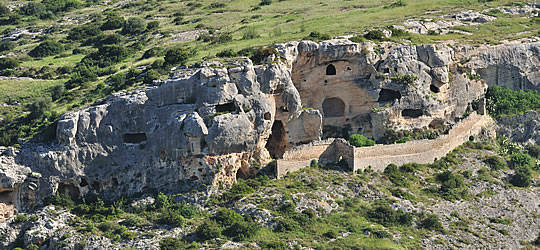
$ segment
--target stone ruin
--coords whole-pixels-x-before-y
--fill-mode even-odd
[[[467,113],[472,112],[473,103],[482,99],[488,86],[500,83],[513,88],[540,90],[539,58],[540,42],[474,48],[469,46],[429,45],[406,46],[389,43],[376,44],[369,42],[358,44],[345,39],[320,42],[303,41],[275,45],[275,54],[263,65],[254,65],[247,57],[222,65],[207,65],[184,77],[171,79],[131,92],[117,93],[89,107],[63,114],[58,122],[55,143],[27,143],[18,148],[0,148],[0,213],[10,217],[10,210],[24,211],[40,204],[44,198],[56,193],[64,193],[76,198],[92,193],[102,195],[107,199],[157,192],[177,192],[233,185],[238,177],[248,176],[254,173],[252,166],[264,166],[274,159],[286,159],[301,145],[310,145],[326,138],[343,137],[357,132],[376,140],[382,138],[387,130],[408,130],[444,126],[452,127]],[[479,74],[484,80],[469,79],[468,74]]]

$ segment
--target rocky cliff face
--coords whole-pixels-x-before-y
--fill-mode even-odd
[[[28,208],[50,194],[64,192],[76,197],[92,192],[102,194],[109,198],[134,195],[158,190],[164,192],[178,192],[208,186],[228,186],[235,182],[237,172],[247,173],[250,165],[264,165],[272,158],[280,158],[286,150],[292,146],[347,133],[361,133],[376,139],[382,137],[387,129],[418,129],[453,124],[471,108],[473,103],[483,97],[488,84],[502,84],[516,88],[538,89],[540,78],[538,71],[540,43],[519,44],[493,47],[476,51],[468,47],[453,47],[446,45],[428,45],[406,46],[387,43],[377,44],[369,43],[357,44],[345,39],[317,43],[306,41],[275,45],[277,53],[268,58],[268,64],[256,66],[248,59],[222,64],[208,64],[187,77],[171,79],[130,93],[118,93],[90,107],[62,115],[58,123],[56,144],[24,144],[19,150],[0,149],[0,202],[7,199],[19,209]],[[479,73],[486,81],[471,76]],[[499,73],[493,78],[493,70]]]

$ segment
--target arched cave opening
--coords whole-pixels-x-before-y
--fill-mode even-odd
[[[430,90],[435,93],[439,93],[440,91],[439,87],[438,87],[433,84],[430,85]]]
[[[15,194],[16,193],[11,190],[5,190],[0,192],[0,203],[3,203],[9,205],[14,205],[15,203],[15,198],[14,196]]]
[[[423,115],[423,111],[420,109],[406,109],[402,111],[402,116],[406,118],[417,118]]]
[[[341,99],[336,97],[331,97],[333,98],[328,98],[324,100],[322,105],[324,116],[325,117],[340,117],[344,116],[345,112],[345,104]]]
[[[336,75],[337,71],[336,73],[336,69],[334,65],[332,64],[331,64],[327,66],[326,71],[326,75]]]
[[[275,120],[272,126],[272,132],[268,140],[266,145],[266,149],[267,149],[273,159],[279,159],[282,157],[286,150],[287,145],[286,136],[286,132],[283,123],[279,120]]]
[[[388,89],[381,89],[381,91],[379,93],[379,97],[377,101],[380,102],[392,102],[401,98],[402,97],[401,92]]]
[[[58,187],[58,189],[57,193],[61,194],[62,195],[68,196],[73,200],[77,200],[80,196],[81,194],[79,188],[75,185],[71,183],[60,183]]]
[[[123,139],[124,143],[131,143],[135,144],[137,143],[141,143],[147,140],[147,138],[146,133],[127,133],[123,135]]]

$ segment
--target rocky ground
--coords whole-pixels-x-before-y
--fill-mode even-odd
[[[480,142],[465,144],[434,164],[428,165],[411,164],[392,172],[376,173],[370,172],[354,174],[332,166],[314,166],[277,180],[262,176],[241,182],[229,192],[217,193],[210,191],[179,195],[174,199],[188,201],[188,206],[200,212],[178,225],[152,219],[152,207],[160,206],[162,198],[145,197],[120,205],[118,201],[109,206],[102,205],[109,210],[102,215],[57,201],[56,205],[49,205],[29,214],[21,214],[0,225],[3,247],[26,246],[40,246],[55,249],[121,249],[126,248],[149,249],[166,249],[165,240],[181,239],[182,247],[207,248],[255,248],[273,246],[300,247],[306,249],[328,246],[380,246],[384,248],[419,247],[431,249],[476,248],[497,248],[514,249],[534,245],[540,232],[539,206],[540,196],[538,178],[533,178],[532,186],[525,188],[514,187],[509,182],[515,171],[506,166],[496,170],[484,161],[491,156],[498,157],[501,147],[494,143]],[[201,225],[214,218],[224,207],[254,221],[259,229],[255,234],[241,240],[225,236],[227,229],[222,230],[223,234],[203,241],[200,232]],[[370,211],[383,201],[393,212],[411,215],[412,223],[407,225],[393,224],[370,215]],[[445,191],[439,176],[447,171],[461,183]],[[425,218],[435,215],[437,226],[426,226]],[[281,230],[288,223],[299,223],[304,226],[289,230]],[[314,217],[306,222],[293,222],[305,213]],[[110,212],[110,207],[122,207],[123,213]],[[247,192],[238,185],[250,187]],[[135,223],[137,217],[146,223]]]

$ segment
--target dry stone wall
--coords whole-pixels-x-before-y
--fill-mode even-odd
[[[301,146],[290,150],[285,153],[285,157],[277,162],[277,177],[280,178],[288,173],[296,171],[310,165],[311,160],[318,160],[323,163],[334,163],[344,159],[353,171],[363,170],[369,167],[373,170],[378,171],[382,171],[388,165],[392,163],[397,165],[401,165],[414,162],[424,164],[431,163],[438,159],[443,157],[448,153],[460,145],[468,141],[470,136],[474,136],[480,134],[483,129],[493,125],[493,121],[489,116],[473,113],[457,124],[448,134],[433,140],[424,140],[412,141],[401,144],[383,145],[378,145],[370,147],[353,147],[343,140],[328,140]]]

